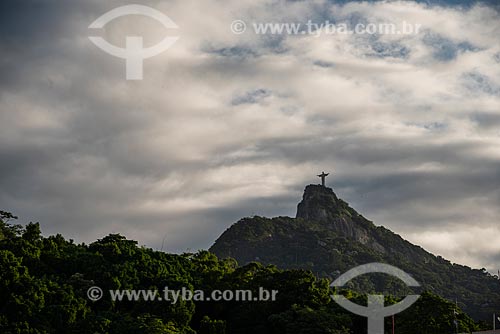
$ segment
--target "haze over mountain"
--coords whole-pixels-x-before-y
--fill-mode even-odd
[[[458,303],[468,314],[477,319],[486,320],[491,318],[491,314],[500,308],[500,282],[497,276],[493,276],[484,269],[472,269],[466,266],[453,263],[439,256],[435,256],[422,248],[409,242],[382,226],[377,226],[357,212],[335,194],[332,189],[319,185],[308,185],[305,189],[302,201],[298,204],[296,218],[285,217],[267,218],[262,217],[244,218],[225,231],[209,250],[222,258],[232,257],[242,265],[254,261],[266,264],[274,264],[281,268],[300,268],[309,269],[319,276],[332,279],[354,266],[371,262],[380,262],[392,264],[413,275],[421,284],[424,290],[431,291]],[[366,290],[384,289],[389,291],[394,288],[392,281],[371,284],[365,281],[360,284]]]

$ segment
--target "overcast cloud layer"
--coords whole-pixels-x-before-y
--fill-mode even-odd
[[[77,241],[90,242],[109,233],[121,233],[151,247],[176,252],[206,248],[230,225],[245,215],[294,215],[305,185],[319,181],[315,175],[323,170],[333,172],[327,183],[364,216],[435,253],[459,263],[495,270],[500,264],[500,38],[500,13],[493,5],[433,5],[404,2],[378,3],[334,3],[326,1],[254,1],[189,0],[140,2],[163,12],[179,25],[179,30],[166,30],[158,23],[142,17],[124,17],[109,23],[102,35],[110,42],[123,47],[126,35],[144,36],[146,45],[154,45],[167,34],[181,37],[174,46],[162,54],[145,61],[143,81],[124,80],[125,61],[104,53],[88,40],[90,22],[126,1],[32,1],[3,1],[0,7],[0,208],[18,214],[22,221],[40,221],[45,234],[60,233]],[[420,35],[397,35],[259,36],[249,31],[240,35],[231,34],[230,23],[237,18],[250,22],[391,22],[399,24],[404,20],[422,25]]]

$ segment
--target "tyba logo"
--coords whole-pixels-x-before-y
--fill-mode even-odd
[[[98,47],[107,53],[126,60],[126,80],[143,80],[143,63],[144,59],[150,58],[163,52],[173,45],[178,39],[178,37],[166,37],[159,43],[153,46],[146,48],[143,47],[143,37],[135,36],[126,36],[126,41],[125,48],[120,48],[107,42],[105,39],[99,36],[89,36],[89,39]],[[177,29],[178,27],[170,18],[161,12],[153,8],[141,5],[128,5],[116,8],[102,15],[89,26],[91,29],[102,28],[111,21],[117,18],[130,15],[143,15],[154,19],[158,21],[166,28],[172,28]]]
[[[367,306],[363,306],[353,303],[341,295],[335,294],[331,296],[334,301],[347,310],[358,315],[363,316],[368,318],[368,334],[384,334],[384,317],[390,316],[401,312],[413,304],[421,296],[417,295],[408,295],[399,303],[384,308],[384,295],[368,295],[368,301]],[[414,287],[420,286],[418,282],[405,272],[393,266],[381,263],[371,263],[356,267],[348,271],[336,279],[330,286],[333,287],[340,287],[344,285],[349,281],[354,278],[364,274],[375,273],[385,273],[396,277],[402,280],[407,286]]]

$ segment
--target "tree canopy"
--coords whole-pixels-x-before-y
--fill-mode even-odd
[[[318,279],[312,272],[304,270],[279,270],[273,265],[266,266],[255,262],[241,267],[232,259],[221,260],[208,251],[182,254],[170,254],[138,246],[137,242],[114,233],[89,244],[77,244],[58,235],[43,237],[38,223],[30,223],[23,227],[11,223],[16,217],[9,213],[0,211],[0,334],[45,333],[167,334],[182,333],[189,334],[262,333],[326,333],[357,333],[366,327],[366,319],[349,313],[334,303],[330,298],[331,292],[327,279]],[[460,311],[455,315],[455,305],[427,292],[412,308],[397,316],[397,326],[406,333],[447,333],[457,316],[460,332],[470,332],[478,327],[467,315]],[[176,303],[156,301],[113,301],[105,291],[143,289],[162,291],[165,287],[176,289],[202,290],[209,292],[215,290],[249,290],[257,294],[260,288],[278,291],[276,301],[204,301],[180,300]],[[104,297],[97,301],[90,300],[87,295],[88,288],[99,286],[104,292]],[[362,304],[367,297],[348,290],[348,297]],[[388,303],[395,301],[388,297]]]

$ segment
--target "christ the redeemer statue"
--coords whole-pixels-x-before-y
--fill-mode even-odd
[[[328,177],[329,173],[325,173],[324,170],[321,174],[317,175],[317,176],[321,178],[322,182],[322,186],[325,187],[325,179],[327,175]]]

